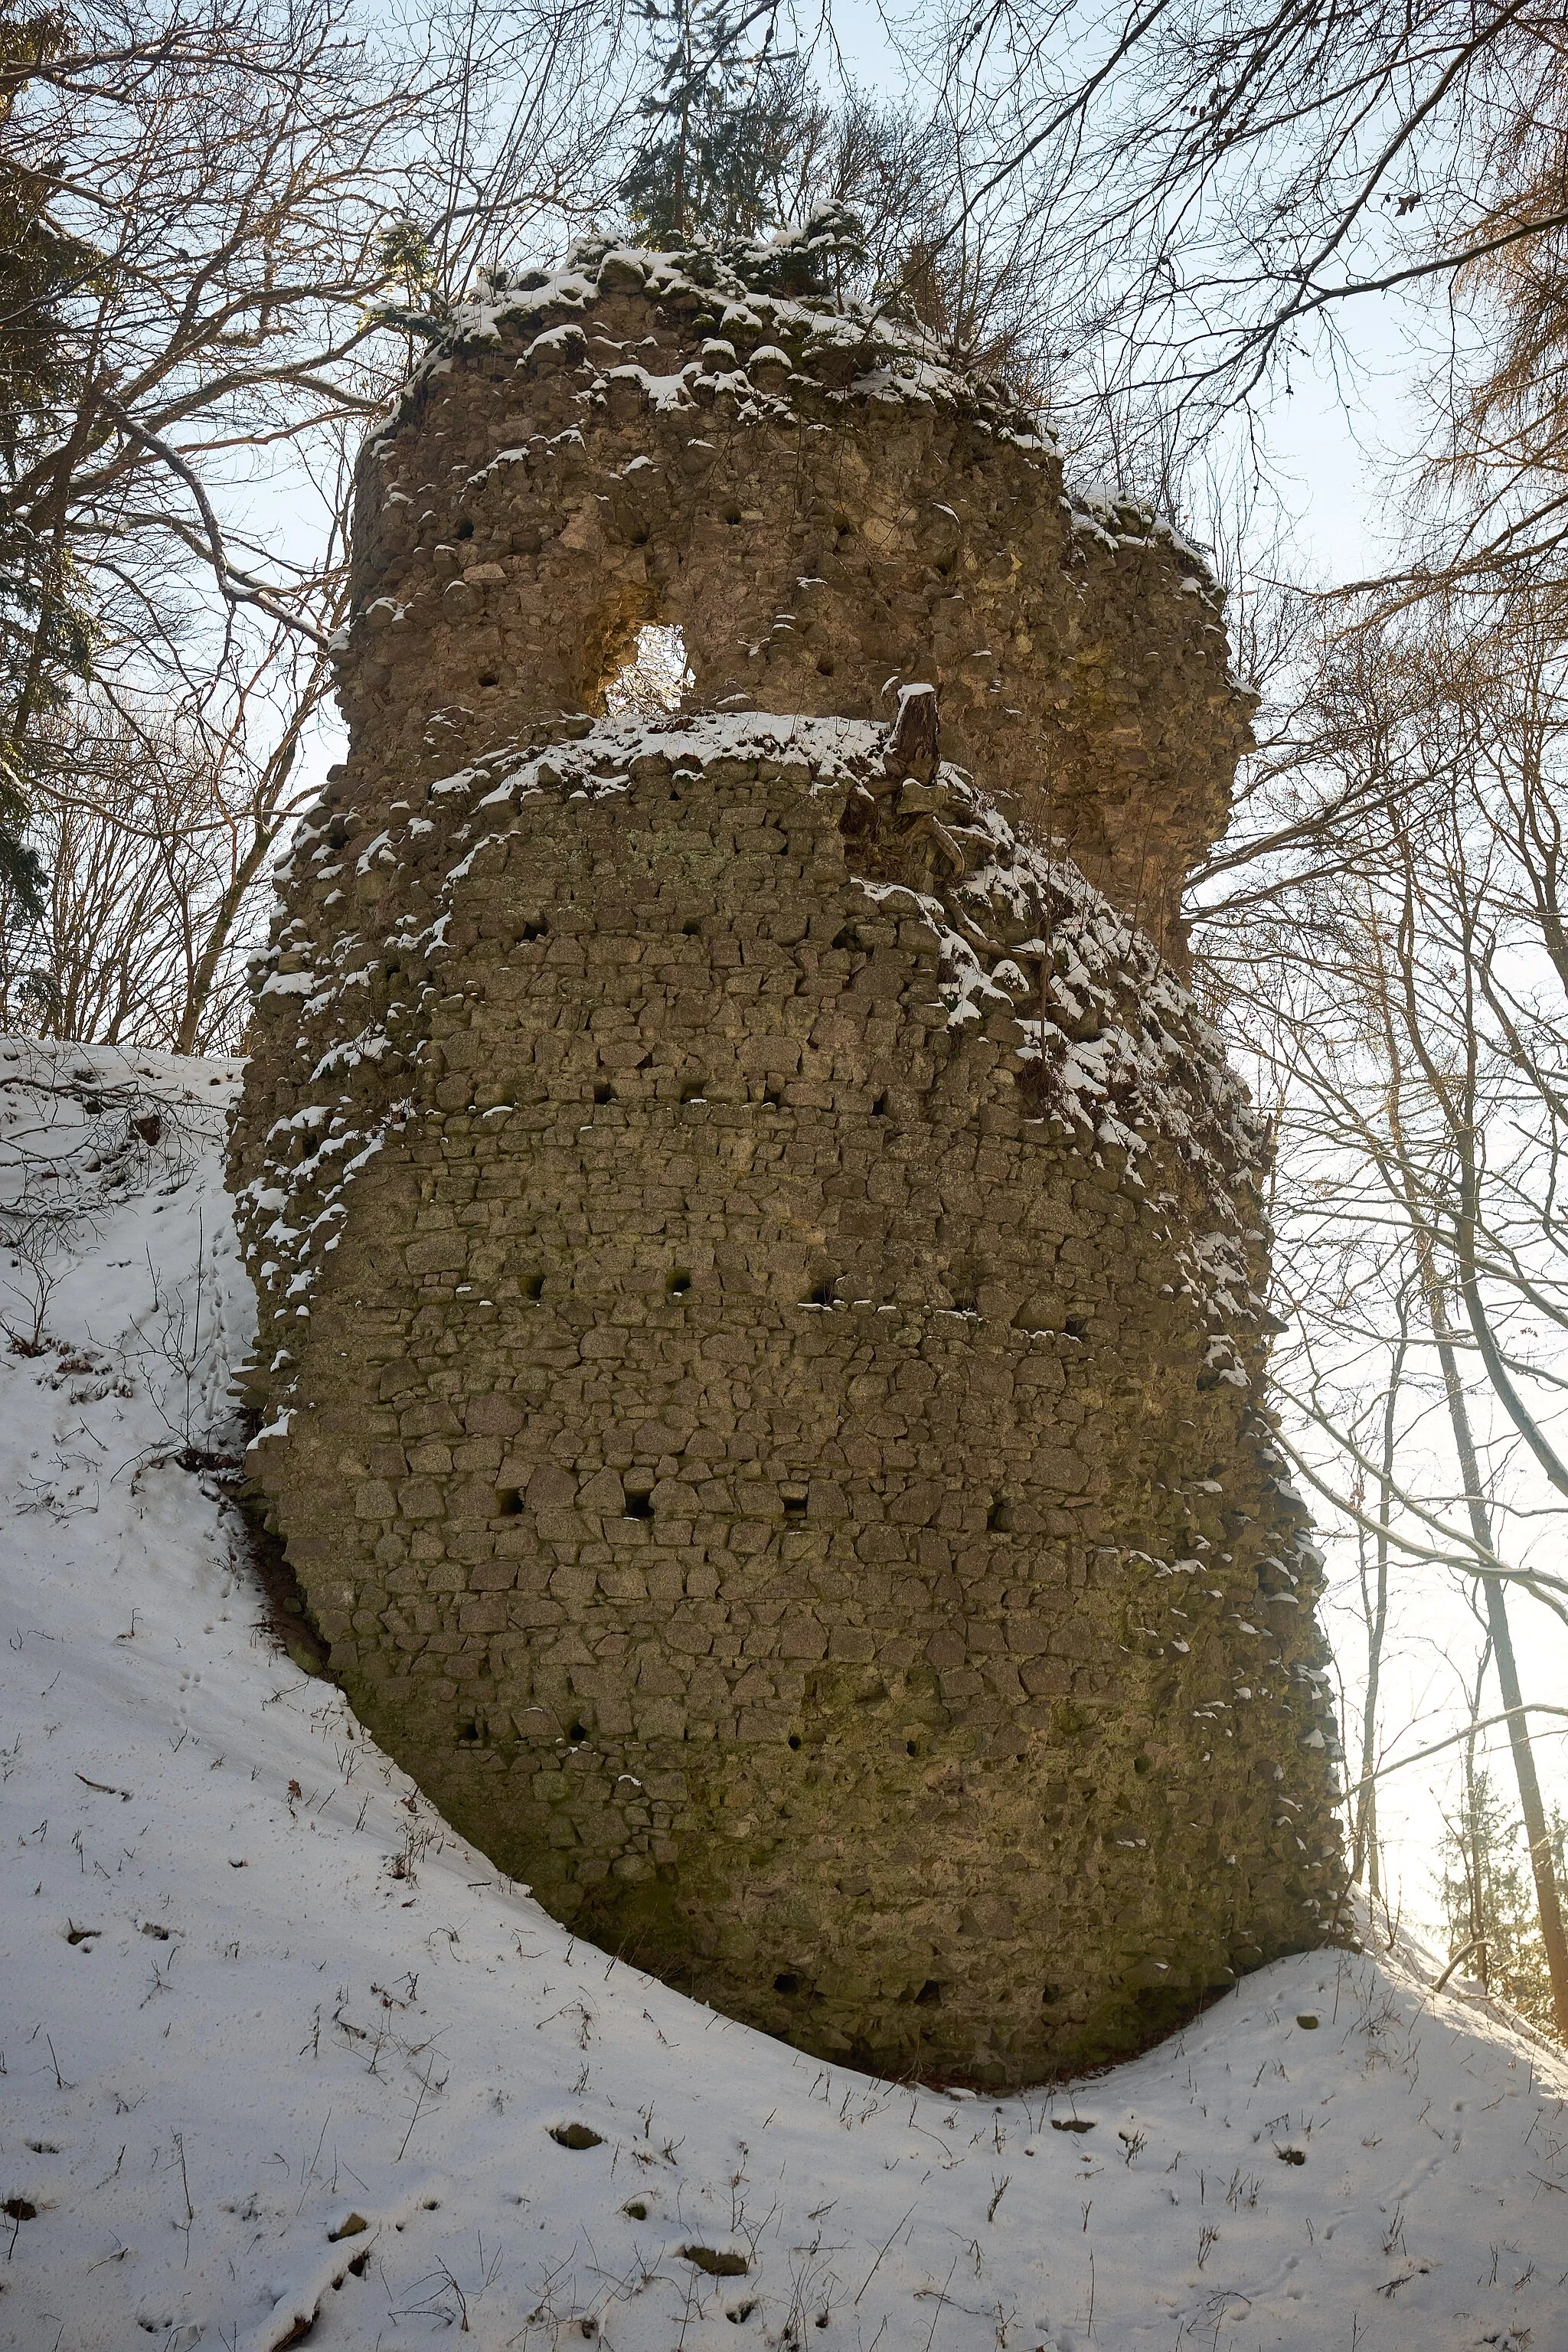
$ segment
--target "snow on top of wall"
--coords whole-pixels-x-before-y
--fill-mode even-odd
[[[978,2100],[827,2066],[719,2016],[567,1933],[455,1832],[360,1727],[340,1693],[293,1665],[272,1637],[223,1465],[240,1443],[221,1402],[253,1314],[221,1184],[217,1141],[236,1066],[14,1041],[0,1045],[0,1129],[13,1194],[24,1139],[37,1194],[90,1159],[105,1092],[131,1076],[171,1111],[168,1135],[115,1174],[62,1239],[39,1356],[0,1355],[0,2203],[5,2231],[0,2336],[5,2352],[277,2352],[289,2342],[354,2352],[470,2339],[485,2347],[884,2352],[1171,2352],[1172,2346],[1519,2352],[1568,2344],[1561,2213],[1568,2184],[1568,2070],[1503,2011],[1414,1943],[1308,1954],[1262,1969],[1144,2057],[1093,2078]]]
[[[963,772],[947,766],[938,781],[948,815],[936,828],[965,872],[941,893],[860,877],[867,903],[909,918],[937,958],[938,989],[952,1030],[998,1018],[1033,1088],[1034,1116],[1055,1123],[1068,1150],[1118,1171],[1168,1213],[1178,1234],[1183,1276],[1209,1328],[1209,1371],[1237,1388],[1249,1385],[1244,1358],[1266,1312],[1251,1274],[1263,1240],[1257,1193],[1266,1169],[1267,1136],[1216,1034],[1152,942],[1085,879],[1062,845],[1021,836]],[[358,862],[402,878],[391,927],[360,929],[361,918],[310,941],[297,922],[256,963],[262,994],[286,991],[321,1045],[308,1082],[321,1116],[309,1138],[273,1137],[252,1193],[268,1213],[252,1275],[303,1319],[347,1209],[348,1187],[390,1136],[417,1118],[422,1066],[431,1049],[422,1011],[446,985],[458,893],[485,858],[503,853],[527,802],[542,793],[597,798],[626,793],[643,761],[704,765],[721,759],[763,761],[814,795],[886,794],[886,730],[871,722],[733,710],[578,723],[576,734],[523,751],[505,746],[433,784],[424,811],[398,803]],[[327,883],[342,869],[324,810],[303,817],[289,859]],[[387,960],[400,967],[397,1003],[374,1017],[359,993]],[[383,1073],[367,1088],[355,1076],[369,1065]]]
[[[1059,445],[1046,411],[1026,405],[998,380],[963,367],[903,303],[768,290],[756,282],[764,257],[809,241],[809,223],[733,257],[702,246],[662,252],[602,236],[580,239],[555,270],[538,268],[489,281],[482,291],[459,303],[371,437],[375,444],[391,438],[425,385],[449,372],[454,352],[510,342],[534,352],[553,344],[568,355],[580,341],[580,326],[605,297],[637,291],[685,310],[705,310],[715,322],[696,357],[671,374],[648,371],[630,347],[620,363],[600,367],[581,397],[591,405],[620,380],[638,383],[657,409],[701,411],[701,397],[727,392],[739,397],[738,423],[793,415],[792,388],[816,377],[826,353],[832,382],[812,387],[831,402],[928,405],[974,416],[1000,438],[1045,459],[1057,457]],[[1192,570],[1194,587],[1214,591],[1213,555],[1142,502],[1096,483],[1066,494],[1074,530],[1112,547],[1158,541],[1168,545]],[[514,453],[502,450],[490,464],[504,465]]]
[[[964,876],[942,895],[862,878],[861,887],[879,904],[905,907],[931,927],[950,1026],[959,1030],[995,1011],[1017,1018],[1022,1059],[1040,1072],[1042,1116],[1055,1116],[1073,1131],[1074,1149],[1117,1154],[1136,1185],[1156,1139],[1171,1143],[1208,1192],[1221,1200],[1264,1175],[1268,1136],[1215,1028],[1146,936],[1086,880],[1060,842],[1040,843],[1020,835],[963,771],[945,765],[939,784],[950,808],[944,835],[963,856]],[[470,845],[447,878],[458,880],[509,828],[500,815],[542,790],[598,795],[625,790],[639,759],[704,762],[725,757],[792,759],[813,793],[884,791],[885,730],[870,722],[732,712],[675,717],[664,722],[599,723],[585,734],[514,765],[500,754],[501,780],[478,793],[479,770],[464,772],[475,815]],[[1194,1270],[1203,1289],[1231,1319],[1256,1312],[1246,1267],[1245,1228],[1204,1237]],[[1005,937],[994,937],[998,916],[1012,918]]]
[[[760,290],[715,251],[700,247],[667,252],[594,237],[574,244],[560,269],[531,271],[455,307],[451,327],[431,365],[462,345],[496,341],[503,326],[525,331],[534,320],[552,321],[546,331],[560,331],[559,312],[584,313],[607,293],[644,291],[656,300],[672,298],[715,313],[715,341],[734,335],[779,337],[772,346],[787,362],[790,346],[837,347],[857,360],[858,375],[884,368],[901,385],[964,408],[981,403],[1022,419],[1024,415],[995,381],[956,370],[948,363],[935,337],[905,310],[858,300]],[[1055,440],[1045,419],[1030,415],[1023,430],[1052,447]]]

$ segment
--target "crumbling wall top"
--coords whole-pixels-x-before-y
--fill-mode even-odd
[[[1230,675],[1220,593],[1202,556],[1170,525],[1131,503],[1071,496],[1050,427],[996,382],[951,366],[916,320],[860,302],[785,289],[793,249],[759,248],[744,268],[709,251],[657,254],[599,240],[575,247],[561,270],[530,272],[460,309],[362,456],[354,526],[353,622],[338,646],[363,799],[403,791],[407,741],[424,732],[431,775],[569,715],[595,716],[647,623],[681,629],[697,707],[886,720],[899,688],[922,678],[941,690],[946,751],[1072,856],[1179,963],[1184,876],[1223,828],[1251,701]]]

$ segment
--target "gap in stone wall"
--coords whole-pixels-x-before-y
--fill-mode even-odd
[[[683,633],[678,625],[654,623],[639,627],[634,655],[607,683],[605,698],[607,714],[614,719],[652,719],[677,713],[694,679],[688,665]]]

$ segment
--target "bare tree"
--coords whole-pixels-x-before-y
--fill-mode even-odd
[[[101,698],[80,699],[56,724],[71,730],[55,773],[36,814],[35,833],[50,878],[41,913],[0,890],[0,1024],[88,1042],[147,1044],[182,1054],[238,1050],[247,1012],[246,958],[264,933],[271,862],[302,795],[294,780],[301,738],[328,680],[325,656],[289,640],[283,650],[266,645],[224,709],[221,727],[202,709],[150,726]],[[251,701],[281,688],[284,708],[255,719]]]
[[[622,36],[584,0],[439,1],[391,23],[356,0],[90,0],[0,77],[12,162],[47,194],[51,252],[85,257],[54,301],[53,397],[23,403],[9,420],[5,528],[43,584],[8,615],[0,739],[23,746],[38,818],[29,847],[58,869],[42,922],[24,922],[27,874],[14,875],[6,911],[13,1003],[87,1034],[144,1034],[184,1047],[222,1030],[247,898],[265,876],[328,686],[326,654],[346,591],[342,514],[352,446],[478,268],[524,241],[553,237],[603,196],[623,108],[605,79]],[[118,961],[99,951],[93,979],[75,921],[112,877],[147,917]],[[81,615],[95,698],[76,715],[58,689],[58,614]],[[134,974],[153,991],[142,1010],[117,1002]]]
[[[1382,1674],[1389,1630],[1394,1486],[1398,1461],[1399,1402],[1409,1341],[1409,1302],[1402,1291],[1395,1296],[1396,1332],[1389,1355],[1386,1384],[1375,1402],[1378,1443],[1372,1511],[1366,1512],[1367,1481],[1360,1471],[1351,1481],[1351,1493],[1360,1510],[1356,1528],[1358,1596],[1365,1634],[1365,1679],[1362,1703],[1361,1773],[1354,1793],[1352,1821],[1352,1875],[1353,1883],[1365,1883],[1373,1899],[1380,1894],[1376,1769],[1378,1763]]]
[[[1568,2034],[1568,1965],[1550,1837],[1513,1648],[1510,1594],[1527,1595],[1563,1614],[1568,1585],[1544,1560],[1534,1530],[1562,1524],[1561,1433],[1568,1391],[1557,1368],[1568,1305],[1568,1234],[1560,1206],[1568,1118],[1568,967],[1562,961],[1559,877],[1568,672],[1535,603],[1497,606],[1482,626],[1431,600],[1400,626],[1327,633],[1313,697],[1328,797],[1339,805],[1334,859],[1298,868],[1292,887],[1221,906],[1207,928],[1211,969],[1267,1052],[1281,1106],[1288,1283],[1298,1336],[1279,1367],[1281,1390],[1321,1444],[1296,1444],[1300,1466],[1341,1522],[1359,1528],[1380,1559],[1473,1580],[1500,1685],[1560,2028]],[[1352,1403],[1370,1361],[1389,1363],[1388,1407],[1374,1447],[1362,1441]],[[1363,1791],[1371,1787],[1372,1711],[1363,1721]],[[1451,1465],[1448,1491],[1430,1482],[1434,1454]],[[1409,1407],[1394,1405],[1394,1361]]]

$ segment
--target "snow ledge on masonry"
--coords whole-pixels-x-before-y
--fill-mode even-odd
[[[791,383],[766,390],[752,383],[731,337],[787,362],[789,345],[810,376],[813,358],[831,350],[849,373],[828,392],[831,401],[911,402],[974,416],[997,436],[1045,456],[1059,456],[1059,442],[1047,411],[1022,401],[1003,380],[965,366],[898,296],[871,300],[837,296],[820,273],[855,226],[836,205],[770,237],[726,247],[696,242],[665,250],[638,245],[630,235],[595,234],[575,239],[559,266],[493,274],[440,320],[417,320],[432,341],[370,437],[390,436],[429,380],[447,371],[454,351],[510,340],[549,340],[605,292],[640,290],[656,299],[718,304],[718,332],[678,377],[642,379],[658,405],[697,406],[700,381],[709,392],[739,387],[763,415],[788,415]],[[1099,539],[1107,548],[1161,541],[1195,567],[1190,584],[1219,605],[1214,553],[1142,500],[1113,484],[1068,482],[1064,495],[1075,531]],[[805,283],[788,262],[807,256],[821,257],[816,284]]]

